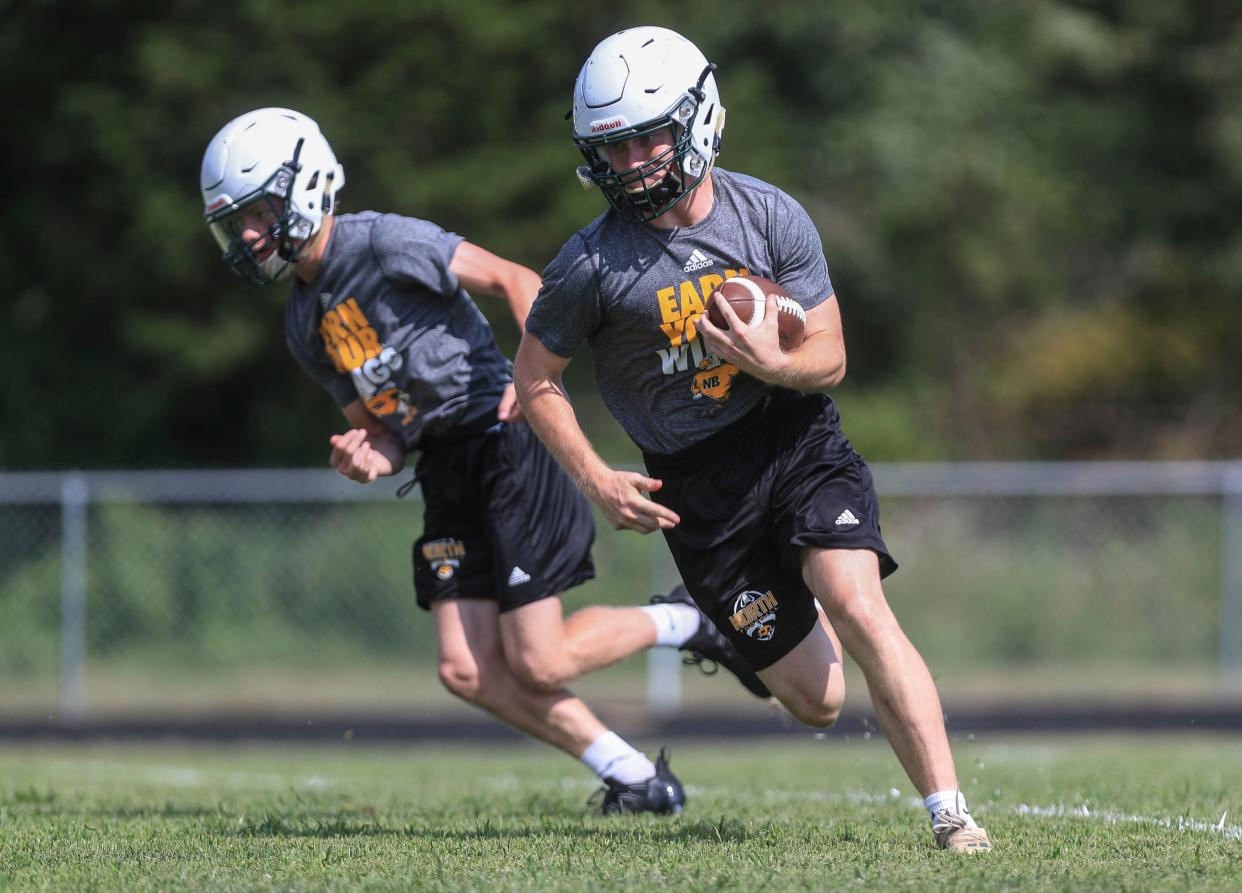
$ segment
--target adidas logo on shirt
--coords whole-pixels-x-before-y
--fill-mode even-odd
[[[712,265],[714,262],[696,248],[692,252],[683,269],[683,272],[693,272]]]
[[[531,579],[530,575],[517,566],[514,566],[508,578],[507,583],[508,587],[514,587],[529,582]]]
[[[860,524],[859,520],[848,508],[838,516],[835,522],[836,526],[856,526]]]

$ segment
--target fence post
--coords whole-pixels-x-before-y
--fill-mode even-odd
[[[62,718],[72,720],[82,716],[85,706],[86,562],[87,558],[87,513],[89,490],[86,477],[77,471],[63,476],[61,489],[62,540],[61,547],[62,585],[61,596],[59,707]]]
[[[1236,687],[1242,680],[1242,462],[1230,462],[1225,471],[1222,503],[1221,592],[1219,630],[1219,684],[1223,687]]]
[[[682,704],[681,657],[679,649],[665,647],[652,647],[647,652],[647,706],[652,714],[667,715],[676,712]],[[661,537],[651,537],[650,542],[650,579],[654,592],[667,592],[680,580]]]

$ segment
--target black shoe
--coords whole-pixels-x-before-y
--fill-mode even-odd
[[[697,665],[706,675],[714,675],[721,665],[734,674],[747,690],[757,697],[765,699],[771,697],[771,692],[740,655],[732,643],[697,606],[684,586],[680,584],[668,594],[651,596],[650,603],[680,603],[694,607],[700,614],[700,627],[693,636],[681,646],[681,650],[689,653],[683,659],[683,663],[689,666]]]
[[[597,792],[597,797],[602,796],[602,801],[593,797],[591,803],[601,805],[601,812],[605,815],[648,812],[665,815],[670,814],[678,815],[682,813],[685,801],[685,793],[682,785],[668,767],[668,750],[662,747],[655,763],[656,773],[651,779],[633,784],[623,784],[611,779],[604,779],[606,786]]]

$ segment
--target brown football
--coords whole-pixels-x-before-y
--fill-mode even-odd
[[[762,324],[766,311],[766,296],[770,294],[775,297],[778,316],[779,343],[782,350],[789,351],[801,345],[805,336],[805,310],[781,285],[765,278],[751,275],[729,278],[717,288],[709,298],[707,313],[708,319],[719,328],[728,329],[727,321],[716,304],[715,295],[720,294],[729,304],[741,321],[753,327]]]

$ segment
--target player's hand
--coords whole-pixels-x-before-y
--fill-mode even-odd
[[[741,321],[727,301],[717,294],[712,297],[728,324],[728,329],[717,328],[708,318],[706,312],[696,318],[695,326],[706,347],[720,359],[765,382],[778,383],[789,361],[787,355],[780,349],[778,313],[775,296],[766,295],[766,308],[763,322],[757,327],[752,328]]]
[[[524,421],[524,413],[517,398],[514,384],[510,383],[505,388],[500,401],[497,415],[498,421],[513,423]]]
[[[330,437],[331,446],[330,465],[343,475],[354,481],[361,483],[371,483],[378,477],[392,474],[394,470],[390,459],[372,446],[366,429],[357,428]]]
[[[659,529],[672,528],[680,522],[679,516],[670,509],[649,499],[647,494],[659,490],[662,486],[662,481],[633,472],[609,469],[591,488],[593,499],[614,529],[621,530],[627,529],[647,534]]]

